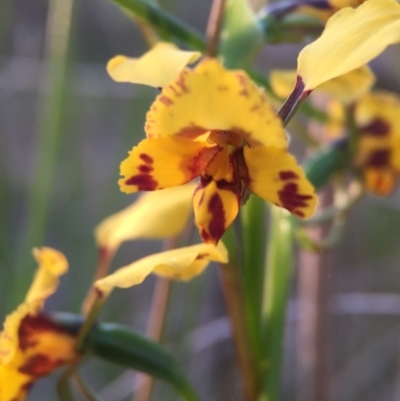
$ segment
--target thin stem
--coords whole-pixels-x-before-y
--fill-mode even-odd
[[[206,33],[207,39],[208,39],[206,52],[209,57],[216,57],[218,50],[220,35],[223,19],[223,15],[225,7],[225,0],[213,0],[212,6],[210,11]]]
[[[243,306],[243,297],[240,280],[236,266],[229,264],[224,265],[220,265],[219,271],[220,275],[221,283],[224,293],[233,333],[233,337],[239,365],[243,380],[244,393],[246,401],[256,401],[259,389],[259,377],[253,355],[249,345],[249,341],[245,316],[245,312]]]
[[[331,329],[329,307],[331,275],[332,271],[330,267],[332,263],[330,254],[321,251],[317,252],[301,249],[299,257],[299,306],[300,316],[298,333],[298,356],[299,360],[298,381],[301,401],[325,401],[329,399],[330,387],[330,357],[329,346]],[[308,229],[308,234],[317,242],[322,241],[328,232],[329,226],[322,225]],[[332,191],[328,188],[319,196],[319,207],[322,208],[331,203]]]
[[[102,293],[96,291],[95,298],[88,313],[87,317],[80,330],[77,337],[77,343],[76,348],[78,351],[81,350],[86,337],[89,333],[95,323],[100,312],[106,300]]]
[[[160,342],[162,335],[166,319],[168,302],[171,288],[171,280],[159,277],[161,278],[157,278],[153,295],[148,324],[146,332],[148,338]],[[134,401],[146,401],[150,400],[154,383],[154,377],[144,374],[138,374],[136,380],[138,381],[137,390],[134,396]],[[175,248],[179,238],[172,238],[164,242],[163,250],[169,250]]]
[[[301,77],[297,76],[296,84],[292,92],[286,100],[279,111],[278,110],[278,115],[281,119],[284,126],[286,126],[303,100],[308,97],[311,91],[304,91],[305,86],[303,81]]]
[[[165,322],[169,295],[170,293],[171,283],[169,279],[161,278],[157,278],[154,291],[147,331],[147,337],[159,342],[161,338]],[[134,396],[134,401],[146,401],[150,400],[153,388],[154,378],[151,376],[139,373],[136,378],[137,382],[137,387],[138,389]]]
[[[93,281],[94,282],[106,276],[108,272],[113,258],[115,254],[115,249],[109,249],[101,245],[98,250],[98,262],[96,271],[94,276]],[[87,315],[91,309],[96,298],[96,291],[92,286],[89,291],[82,305],[82,313]]]
[[[53,187],[53,180],[56,168],[56,155],[61,135],[65,107],[67,60],[73,5],[73,0],[57,1],[59,0],[50,0],[49,5],[46,30],[46,62],[41,73],[40,85],[48,90],[39,107],[38,114],[38,138],[35,153],[35,162],[28,201],[27,232],[16,263],[16,273],[19,277],[15,281],[15,287],[12,293],[14,297],[13,304],[17,304],[28,287],[31,274],[23,271],[26,265],[30,270],[31,266],[30,249],[41,244],[44,238],[49,212],[50,199]]]

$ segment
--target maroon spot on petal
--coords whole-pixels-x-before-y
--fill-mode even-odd
[[[190,92],[187,86],[186,85],[186,76],[188,75],[188,71],[187,70],[183,70],[176,81],[176,85],[185,93],[189,93]]]
[[[38,340],[37,341],[39,333],[49,332],[67,334],[74,334],[61,327],[57,325],[51,320],[43,314],[39,314],[35,316],[28,315],[23,318],[20,325],[18,333],[19,342],[19,346],[22,351],[37,344]]]
[[[138,170],[142,173],[149,173],[154,170],[153,167],[146,164],[144,165],[140,165],[138,166]]]
[[[228,86],[224,85],[221,85],[217,86],[217,91],[222,92],[228,91],[229,90]]]
[[[279,176],[281,180],[288,180],[295,179],[299,179],[299,176],[294,172],[289,170],[287,171],[283,171],[279,172]]]
[[[387,149],[383,149],[381,150],[377,150],[371,153],[368,158],[366,164],[367,165],[373,167],[381,167],[385,166],[389,164],[390,152],[391,151]]]
[[[155,161],[154,160],[151,156],[147,155],[149,154],[141,153],[139,156],[140,159],[147,164],[151,164]]]
[[[194,139],[203,134],[209,131],[205,128],[198,126],[197,126],[193,123],[189,123],[189,125],[183,128],[178,132],[177,131],[176,135],[189,139]]]
[[[225,214],[223,204],[221,198],[216,192],[211,198],[208,205],[208,209],[212,216],[212,218],[208,227],[208,233],[212,241],[215,245],[217,243],[224,233],[226,229],[225,225],[226,223]]]
[[[39,377],[45,375],[49,373],[61,364],[58,363],[47,356],[42,354],[37,354],[28,359],[23,366],[20,367],[19,371],[30,376]]]
[[[174,102],[168,97],[164,95],[162,95],[158,97],[158,100],[167,106],[171,106]]]
[[[141,173],[131,177],[125,181],[125,185],[130,185],[137,186],[139,192],[140,191],[150,191],[154,190],[158,188],[158,182],[150,175],[146,173]]]
[[[303,195],[298,193],[298,185],[295,183],[286,183],[282,190],[278,191],[278,195],[281,203],[284,208],[288,210],[292,213],[302,217],[301,215],[301,211],[297,210],[298,208],[307,207],[308,205],[307,201],[313,198],[311,195]]]
[[[376,118],[369,124],[365,126],[360,128],[360,134],[373,136],[378,137],[383,137],[389,135],[390,131],[390,125],[384,120],[380,118]]]
[[[192,178],[198,177],[201,173],[207,166],[215,156],[218,152],[219,153],[223,148],[217,145],[215,146],[202,148],[197,155],[193,157],[190,164],[185,167],[191,172]]]
[[[200,253],[196,258],[197,260],[201,260],[206,259],[210,256],[208,253]]]

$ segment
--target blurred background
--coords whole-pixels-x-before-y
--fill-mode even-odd
[[[0,0],[0,315],[1,319],[22,301],[36,266],[30,252],[33,246],[51,246],[65,253],[70,263],[70,271],[62,280],[60,291],[46,304],[48,309],[78,312],[95,270],[97,255],[92,229],[106,217],[132,202],[136,197],[120,193],[117,184],[120,161],[125,158],[128,150],[144,136],[143,125],[145,114],[157,93],[151,88],[114,83],[105,72],[106,62],[116,54],[138,56],[147,49],[140,32],[120,10],[108,0],[64,1],[56,8],[57,0]],[[319,386],[307,376],[314,346],[324,366],[317,380],[329,382],[329,401],[400,401],[400,195],[398,191],[388,199],[380,199],[367,195],[351,210],[343,236],[335,250],[329,253],[326,268],[323,273],[323,293],[329,306],[319,320],[322,327],[322,340],[311,337],[306,341],[299,333],[300,322],[309,319],[298,309],[299,277],[297,268],[293,281],[286,333],[282,401],[309,401],[307,386]],[[211,267],[200,277],[186,284],[173,283],[165,335],[165,345],[185,368],[203,400],[242,401],[240,377],[236,367],[224,302],[215,268]],[[146,329],[154,278],[149,278],[140,286],[124,291],[115,291],[102,314],[102,320],[124,323],[143,333]],[[84,373],[105,401],[131,400],[135,374],[96,360],[88,363]],[[160,0],[161,6],[175,14],[204,33],[211,1],[181,0]],[[399,60],[400,48],[394,46],[371,64],[378,77],[378,87],[400,92]],[[263,72],[276,67],[294,68],[300,45],[265,46],[257,64]],[[123,245],[113,263],[114,269],[160,249],[159,241],[137,241]],[[56,400],[55,376],[38,383],[28,399]],[[161,382],[157,384],[154,400],[176,400],[176,394]],[[300,141],[294,137],[292,145],[301,161],[304,157]],[[64,35],[54,40],[52,28],[65,23]]]

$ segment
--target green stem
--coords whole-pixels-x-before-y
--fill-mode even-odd
[[[244,305],[251,345],[254,355],[259,355],[260,337],[260,323],[264,273],[265,259],[266,217],[265,202],[257,196],[251,195],[245,206],[242,209],[242,231],[243,239],[242,274],[244,301]]]
[[[260,401],[277,401],[279,397],[285,321],[286,309],[287,305],[289,284],[293,266],[293,228],[290,215],[285,211],[273,205],[271,213],[270,232],[268,250],[267,270],[264,282],[264,295],[262,315],[263,322],[262,329],[262,337],[263,341],[261,349],[262,391]]]
[[[38,130],[39,134],[35,158],[35,163],[28,203],[27,232],[22,248],[17,259],[15,287],[12,293],[12,301],[14,305],[19,303],[29,285],[32,275],[25,270],[31,269],[31,254],[30,249],[34,246],[42,245],[44,239],[49,210],[54,175],[56,164],[56,154],[62,131],[62,126],[65,108],[67,59],[73,4],[73,0],[50,0],[49,6],[46,35],[47,44],[46,49],[46,61],[42,76],[41,83],[44,88],[48,89],[48,93],[44,97],[38,114],[40,119]]]

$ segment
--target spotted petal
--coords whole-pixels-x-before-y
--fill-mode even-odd
[[[303,49],[300,53],[298,59],[298,73],[305,85],[304,91],[312,90],[331,79],[344,74],[366,64],[376,57],[390,45],[400,41],[400,5],[394,0],[368,0],[356,9],[346,8],[339,11],[330,18],[321,37]]]
[[[284,150],[264,147],[250,148],[245,146],[244,151],[244,155],[248,171],[247,185],[251,192],[272,203],[288,210],[293,214],[301,218],[308,218],[314,213],[317,201],[317,199],[314,188],[306,178],[302,169],[296,162],[295,158]]]
[[[217,181],[212,180],[207,183],[200,183],[193,198],[193,202],[195,218],[195,222],[202,238],[207,243],[217,244],[222,236],[238,214],[240,203],[240,188],[223,180]]]
[[[197,52],[179,50],[175,45],[168,43],[160,42],[149,51],[139,58],[130,58],[119,55],[110,60],[107,65],[107,71],[113,80],[120,82],[127,82],[131,83],[142,84],[159,88],[165,86],[175,79],[180,72],[186,65],[194,63],[201,57],[201,53]]]
[[[132,193],[138,191],[150,191],[178,186],[189,182],[194,178],[198,177],[200,173],[220,150],[220,146],[206,143],[208,142],[193,141],[185,138],[164,137],[143,140],[129,152],[129,157],[122,162],[120,168],[120,173],[124,178],[119,180],[120,190],[126,193]]]
[[[148,256],[119,269],[114,273],[106,277],[95,282],[95,288],[107,296],[115,287],[126,288],[142,283],[145,278],[152,273],[158,275],[172,279],[183,280],[188,280],[198,275],[206,268],[210,261],[216,261],[222,263],[226,263],[228,259],[228,254],[222,243],[217,247],[210,244],[199,244],[192,246],[176,249],[155,254]]]
[[[142,194],[138,200],[126,208],[108,217],[96,227],[95,232],[96,240],[99,246],[112,250],[116,250],[122,242],[140,238],[164,238],[173,237],[181,233],[184,229],[188,221],[192,208],[192,199],[196,184],[190,183],[186,185]]]
[[[226,71],[217,60],[207,59],[201,63],[192,71],[186,70],[181,73],[179,77],[164,89],[153,104],[147,115],[145,128],[147,137],[152,138],[163,136],[175,136],[194,139],[210,131],[222,131],[232,133],[253,146],[263,144],[283,148],[287,147],[287,140],[280,120],[268,102],[262,90],[255,85],[244,71]]]
[[[45,299],[53,294],[58,286],[60,276],[66,272],[68,264],[63,254],[51,248],[39,248],[34,250],[34,255],[40,265],[26,297],[25,302],[6,318],[3,330],[0,334],[0,401],[7,401],[24,400],[32,384],[43,376],[48,374],[61,365],[70,362],[77,357],[75,350],[76,338],[57,326],[41,313]]]
[[[18,337],[18,332],[21,321],[28,315],[33,315],[42,309],[46,299],[55,292],[59,284],[59,276],[63,275],[68,270],[68,262],[63,254],[51,248],[43,247],[34,249],[34,255],[39,265],[34,279],[28,292],[24,303],[15,311],[7,317],[4,325],[4,329],[0,334],[0,362],[7,363],[12,359],[18,347],[19,342]]]

